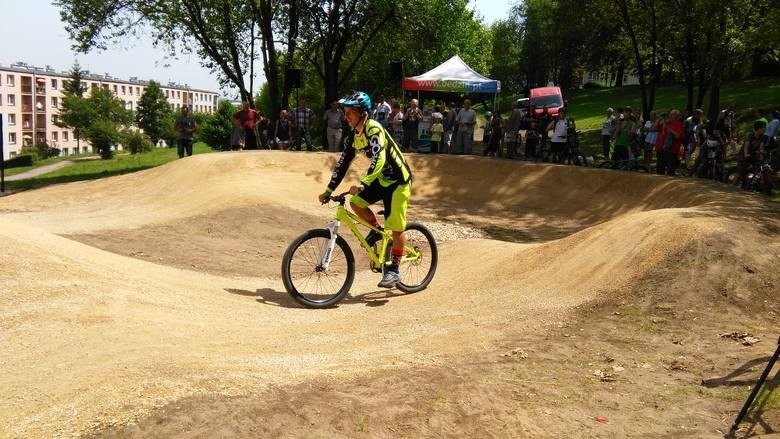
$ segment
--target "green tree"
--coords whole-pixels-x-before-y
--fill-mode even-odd
[[[104,159],[112,158],[112,146],[122,142],[122,132],[132,121],[132,114],[124,108],[124,104],[114,96],[112,92],[104,88],[94,88],[87,98],[74,95],[64,96],[61,112],[61,117],[63,125],[74,129],[78,129],[84,139],[88,140]]]
[[[68,95],[83,96],[86,86],[83,80],[85,73],[80,67],[77,61],[72,67],[70,73],[69,79],[64,82],[63,86],[64,94]]]
[[[224,100],[219,103],[217,111],[213,114],[207,116],[199,125],[198,134],[199,140],[203,141],[214,149],[221,150],[230,150],[230,141],[231,131],[233,127],[232,120],[232,116],[236,110],[228,100]]]
[[[135,121],[138,127],[142,129],[151,139],[153,143],[157,143],[159,139],[164,138],[164,134],[168,128],[172,115],[170,104],[156,81],[150,81],[140,98],[135,115]]]
[[[64,90],[63,103],[59,118],[55,125],[59,127],[72,129],[77,145],[77,151],[80,151],[81,130],[88,125],[89,121],[84,119],[77,110],[81,103],[79,100],[83,95],[86,89],[86,83],[82,82],[85,73],[77,62],[72,66],[69,79],[64,82],[63,86]],[[69,101],[67,105],[64,101]],[[74,110],[77,113],[73,114]]]

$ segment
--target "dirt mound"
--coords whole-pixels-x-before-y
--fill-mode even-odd
[[[0,256],[0,348],[0,392],[14,397],[0,400],[0,431],[13,436],[68,435],[131,422],[170,402],[198,395],[244,396],[274,386],[380,370],[439,365],[447,359],[475,355],[510,332],[538,330],[556,323],[572,308],[630,287],[681,249],[705,237],[716,237],[740,215],[758,218],[759,227],[777,230],[777,220],[762,213],[766,208],[757,200],[735,212],[726,207],[731,193],[719,193],[693,183],[652,176],[461,157],[409,157],[415,173],[415,217],[445,222],[468,218],[502,227],[546,220],[571,223],[572,233],[560,239],[528,245],[477,238],[443,243],[437,277],[425,293],[405,296],[375,289],[376,275],[361,270],[349,297],[338,308],[319,312],[299,308],[288,298],[275,274],[287,240],[306,228],[320,226],[333,211],[317,207],[314,197],[325,186],[335,155],[258,152],[199,155],[155,169],[96,182],[68,184],[4,198],[0,204],[0,236],[5,250]],[[216,263],[217,269],[191,264],[192,258]],[[92,246],[58,235],[69,233]]]

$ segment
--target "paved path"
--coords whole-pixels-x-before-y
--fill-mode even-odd
[[[14,181],[26,179],[36,177],[53,171],[58,169],[72,165],[74,162],[69,160],[65,160],[48,165],[46,165],[32,169],[22,173],[11,176],[4,177],[6,181]]]

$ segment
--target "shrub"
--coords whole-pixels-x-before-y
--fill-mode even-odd
[[[582,88],[585,89],[598,89],[605,88],[602,84],[595,82],[588,82],[584,84],[583,84]]]
[[[126,136],[124,140],[124,144],[125,148],[131,152],[131,154],[138,154],[148,152],[152,150],[154,146],[151,140],[147,135],[140,132],[134,131],[130,131]]]
[[[32,155],[19,155],[4,162],[4,168],[11,168],[28,166],[32,166],[34,161]]]

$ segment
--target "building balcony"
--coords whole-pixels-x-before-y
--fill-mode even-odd
[[[21,106],[23,114],[24,113],[28,113],[32,112],[33,105],[23,105]]]
[[[31,94],[32,92],[32,87],[30,86],[21,85],[21,90],[22,94]]]
[[[44,87],[36,87],[36,94],[41,95],[45,95],[46,93],[46,88]]]
[[[39,127],[36,127],[35,131],[39,133],[45,133],[46,131],[46,127],[42,127],[38,126]]]

